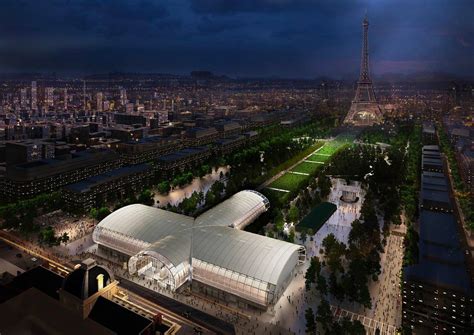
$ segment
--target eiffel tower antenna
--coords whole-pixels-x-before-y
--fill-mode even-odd
[[[362,23],[363,29],[363,40],[360,73],[356,93],[351,105],[351,107],[343,123],[359,126],[371,125],[375,123],[382,123],[382,114],[380,108],[377,103],[370,75],[369,60],[369,52],[368,35],[369,21],[366,13]]]

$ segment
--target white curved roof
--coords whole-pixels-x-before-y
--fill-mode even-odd
[[[105,230],[116,233],[116,238],[122,239],[124,235],[131,239],[145,242],[150,245],[144,251],[156,252],[168,259],[174,266],[178,266],[181,262],[189,261],[191,246],[193,246],[192,257],[199,260],[266,282],[276,285],[280,283],[282,274],[287,274],[288,267],[296,264],[298,251],[302,246],[228,227],[249,213],[260,214],[266,210],[267,200],[257,192],[249,191],[242,191],[202,215],[195,220],[190,217],[143,205],[137,204],[126,206],[114,212],[101,221],[96,229],[98,236]],[[191,231],[195,232],[191,241]],[[125,241],[116,241],[118,245]],[[101,242],[99,237],[96,242]]]
[[[175,267],[182,263],[190,258],[191,237],[189,233],[182,232],[178,235],[169,235],[159,240],[146,249],[145,252],[155,252],[160,254],[171,262]]]
[[[167,236],[175,234],[180,231],[192,228],[194,218],[172,212],[140,204],[133,204],[121,208],[115,211],[102,220],[97,227],[99,227],[118,232],[125,235],[151,244]]]
[[[226,227],[196,227],[194,231],[193,250],[193,258],[201,260],[238,273],[276,285],[280,283],[280,276],[290,260],[297,258],[298,251],[301,246],[260,235]]]
[[[260,210],[260,214],[266,211],[266,205],[268,204],[268,200],[261,194],[255,191],[245,190],[235,194],[228,199],[205,212],[196,218],[195,225],[202,226],[234,226],[234,224],[239,222],[248,214],[256,210]]]

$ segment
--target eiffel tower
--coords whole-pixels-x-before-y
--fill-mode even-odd
[[[351,103],[351,107],[343,123],[358,126],[370,126],[374,124],[378,124],[383,122],[382,112],[377,102],[369,72],[368,34],[368,28],[369,24],[367,16],[363,19],[363,46],[361,63],[360,76],[357,84],[357,88],[355,96]]]

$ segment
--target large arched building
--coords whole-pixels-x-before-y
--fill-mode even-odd
[[[229,301],[244,301],[252,305],[264,308],[276,302],[290,281],[297,265],[305,261],[305,250],[302,246],[274,239],[240,230],[269,208],[268,200],[258,192],[245,190],[238,193],[194,219],[194,218],[156,208],[138,204],[126,206],[112,213],[99,223],[93,234],[93,239],[102,251],[127,261],[130,274],[143,276],[162,286],[174,291],[188,281],[192,281],[193,289]]]

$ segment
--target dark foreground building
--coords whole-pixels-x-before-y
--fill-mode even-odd
[[[73,271],[64,277],[42,266],[37,267],[18,276],[11,283],[0,287],[0,334],[78,334],[111,335],[115,334],[134,335],[157,334],[168,334],[172,329],[161,322],[161,316],[153,315],[148,315],[130,305],[120,304],[117,299],[118,283],[107,269],[96,264],[94,260],[89,259],[84,261]]]
[[[418,263],[404,268],[403,281],[403,309],[402,324],[407,329],[411,329],[414,334],[472,334],[472,316],[473,300],[470,277],[466,267],[469,255],[462,247],[455,215],[451,213],[452,209],[446,174],[438,172],[426,172],[439,169],[434,169],[433,161],[426,165],[429,155],[436,160],[441,161],[438,148],[434,146],[423,147],[423,161],[422,188],[420,195],[419,239],[418,247],[419,251]]]

